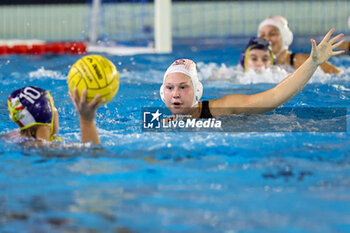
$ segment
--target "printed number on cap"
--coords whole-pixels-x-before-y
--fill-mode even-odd
[[[40,92],[35,89],[31,87],[27,87],[22,91],[24,92],[21,92],[19,97],[21,98],[25,98],[27,100],[31,103],[34,104],[35,100],[39,99],[41,95]]]

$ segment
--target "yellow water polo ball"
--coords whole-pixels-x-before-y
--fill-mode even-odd
[[[84,89],[87,89],[86,101],[89,102],[98,94],[100,94],[101,98],[105,98],[105,103],[111,101],[116,94],[119,88],[119,74],[114,64],[109,60],[99,55],[89,55],[81,58],[72,66],[69,72],[67,81],[69,90],[72,94],[76,86],[79,97],[80,97]]]

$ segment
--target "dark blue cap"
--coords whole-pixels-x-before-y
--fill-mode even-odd
[[[28,86],[17,90],[11,93],[8,99],[8,106],[10,114],[10,118],[16,123],[18,124],[21,129],[25,129],[38,124],[46,124],[51,125],[53,117],[53,104],[51,96],[47,91],[38,87],[32,86]]]
[[[252,37],[249,41],[244,50],[242,53],[241,53],[239,62],[244,69],[245,69],[245,65],[244,63],[246,54],[248,49],[253,50],[253,49],[257,49],[266,51],[270,51],[272,57],[270,42],[262,38],[256,37]],[[273,57],[272,58],[273,60]]]

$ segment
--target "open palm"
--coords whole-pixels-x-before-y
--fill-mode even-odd
[[[341,45],[345,40],[338,41],[345,34],[340,34],[332,38],[331,37],[334,31],[333,27],[325,36],[321,42],[317,46],[314,39],[311,39],[312,47],[311,53],[310,55],[313,61],[318,65],[322,64],[323,63],[328,60],[331,56],[337,55],[345,52],[344,50],[336,51],[332,51]]]

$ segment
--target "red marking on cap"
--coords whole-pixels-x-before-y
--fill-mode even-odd
[[[186,62],[187,61],[183,59],[179,59],[175,61],[175,64],[185,64]]]
[[[16,121],[16,122],[21,128],[24,127],[24,126],[21,121],[17,120],[19,121]]]
[[[22,105],[18,107],[17,106],[16,110],[20,110],[24,109],[24,106]]]

